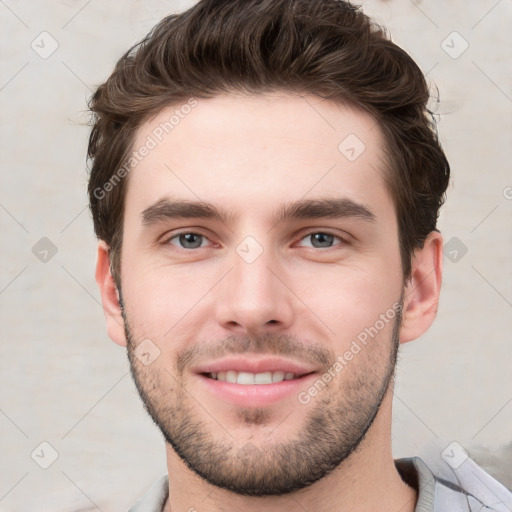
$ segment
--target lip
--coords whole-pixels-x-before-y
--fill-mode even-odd
[[[215,372],[219,372],[232,370],[240,372],[260,373],[269,372],[282,371],[286,373],[293,373],[298,377],[317,371],[317,368],[295,362],[291,360],[275,357],[266,357],[258,359],[250,359],[239,357],[228,357],[223,359],[210,362],[191,369],[193,372],[199,374],[205,374]]]

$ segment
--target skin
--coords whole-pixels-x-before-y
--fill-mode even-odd
[[[188,427],[193,438],[178,439],[184,461],[170,442],[165,443],[171,491],[165,510],[201,510],[288,511],[414,510],[418,493],[402,481],[393,463],[391,447],[392,374],[397,343],[409,342],[424,333],[435,319],[441,283],[442,237],[434,231],[412,257],[412,275],[403,282],[395,208],[385,182],[384,140],[372,117],[359,110],[313,97],[278,93],[257,96],[225,95],[198,101],[198,105],[130,172],[126,196],[121,267],[122,302],[109,268],[108,246],[99,242],[96,277],[103,301],[109,337],[121,346],[128,346],[133,376],[150,412],[166,435],[176,437]],[[402,321],[388,321],[362,350],[307,404],[300,403],[296,393],[263,407],[235,405],[207,391],[193,370],[213,353],[224,356],[237,352],[257,358],[270,353],[313,367],[320,378],[358,336],[403,298]],[[372,211],[372,220],[352,215],[339,218],[289,219],[276,224],[274,216],[282,205],[302,199],[345,198]],[[143,212],[163,199],[201,201],[222,207],[233,215],[228,219],[164,218],[144,223]],[[363,152],[354,162],[347,159],[337,147],[351,133],[366,144]],[[134,146],[139,148],[156,127],[173,113],[174,105],[140,127]],[[270,487],[298,469],[312,472],[307,484],[296,479],[290,491]],[[236,249],[250,235],[263,251],[249,264]],[[146,366],[136,356],[137,345],[148,338],[156,359]],[[185,249],[176,233],[200,233],[200,247]],[[252,493],[243,492],[239,475],[252,479]],[[320,247],[312,233],[335,234]],[[320,474],[313,474],[330,456],[332,464]],[[222,477],[224,482],[238,478],[231,489],[214,480]],[[307,392],[309,384],[296,389]],[[297,450],[299,440],[308,442]]]

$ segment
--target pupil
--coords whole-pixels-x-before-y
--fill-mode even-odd
[[[188,234],[181,235],[180,238],[181,243],[187,248],[195,248],[200,247],[201,243],[201,236],[193,233],[186,233]]]
[[[333,235],[322,233],[313,234],[315,242],[319,242],[319,244],[323,247],[327,247],[331,245],[333,241]]]

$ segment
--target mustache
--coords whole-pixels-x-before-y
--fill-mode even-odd
[[[176,360],[176,370],[179,375],[183,375],[186,368],[201,361],[219,359],[226,356],[237,354],[270,354],[290,358],[300,362],[313,363],[327,369],[335,359],[335,355],[319,344],[311,341],[301,341],[291,335],[266,333],[257,337],[244,335],[242,336],[232,335],[214,342],[200,342],[187,347],[178,353]]]

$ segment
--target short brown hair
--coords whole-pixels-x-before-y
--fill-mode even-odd
[[[410,276],[412,251],[422,246],[427,235],[434,230],[449,180],[450,168],[437,136],[434,114],[428,109],[429,92],[425,77],[410,56],[389,39],[384,29],[372,21],[357,7],[344,0],[201,0],[186,12],[166,17],[140,42],[127,51],[120,59],[108,80],[98,88],[88,102],[93,119],[87,155],[92,162],[88,191],[96,236],[109,244],[114,278],[120,279],[120,259],[126,178],[113,183],[117,171],[126,166],[138,127],[164,108],[194,97],[209,98],[223,93],[238,92],[254,94],[277,91],[316,95],[330,100],[352,104],[370,113],[381,128],[386,143],[387,181],[398,219],[400,248],[404,279]]]

